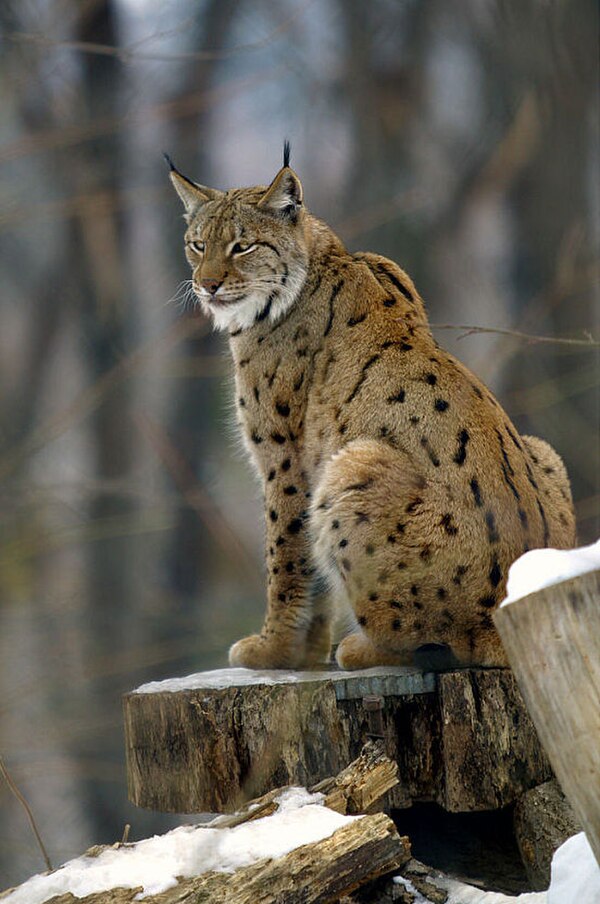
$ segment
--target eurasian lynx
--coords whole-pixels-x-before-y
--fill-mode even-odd
[[[531,546],[571,546],[576,536],[568,476],[558,455],[542,439],[520,436],[493,395],[465,366],[439,347],[430,333],[422,300],[408,275],[391,261],[374,254],[348,252],[334,233],[305,209],[300,181],[289,165],[289,147],[285,145],[283,166],[269,186],[217,191],[189,181],[171,165],[171,179],[186,208],[186,252],[198,301],[217,327],[227,331],[235,369],[237,409],[242,434],[264,486],[268,580],[268,609],[261,633],[238,641],[230,650],[230,664],[257,668],[312,667],[329,656],[332,597],[347,602],[355,614],[356,630],[344,638],[337,649],[337,662],[345,668],[414,663],[416,651],[443,650],[454,665],[503,665],[506,661],[490,615],[503,597],[509,564]]]

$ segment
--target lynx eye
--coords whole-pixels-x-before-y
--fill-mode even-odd
[[[237,242],[230,248],[230,253],[235,256],[240,256],[249,253],[254,250],[256,246],[253,244],[247,245],[243,245]]]
[[[205,247],[205,243],[200,241],[192,241],[188,243],[192,250],[199,254],[204,253]]]

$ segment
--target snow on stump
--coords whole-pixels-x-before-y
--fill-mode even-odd
[[[351,672],[260,672],[243,669],[229,669],[146,685],[124,697],[124,710],[129,797],[136,805],[165,812],[227,812],[238,809],[244,801],[285,783],[309,787],[340,771],[357,756],[366,737],[382,737],[388,755],[399,766],[399,781],[386,798],[387,806],[404,808],[416,801],[435,801],[450,812],[499,809],[515,801],[523,792],[551,778],[551,770],[511,672],[505,669],[467,670],[435,674],[407,668],[382,668]]]
[[[501,607],[494,616],[496,624],[527,706],[558,780],[585,830],[596,859],[600,862],[600,570],[595,570],[530,593]],[[557,551],[539,550],[545,553]]]

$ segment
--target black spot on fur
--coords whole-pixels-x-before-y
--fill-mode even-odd
[[[524,528],[527,529],[528,527],[528,518],[527,514],[523,508],[519,508],[518,511],[519,518]]]
[[[303,384],[305,377],[305,372],[303,371],[300,375],[295,382],[293,387],[295,392],[299,391]]]
[[[483,607],[488,608],[493,608],[496,604],[496,598],[492,595],[487,595],[479,599],[478,603]]]
[[[276,409],[279,414],[284,417],[288,417],[290,413],[290,408],[288,404],[283,402],[276,402]]]
[[[365,626],[367,624],[367,620],[365,616],[359,616],[358,618],[358,622],[361,626]]]
[[[404,533],[405,528],[405,524],[401,522],[397,522],[396,527],[396,531],[401,534]]]
[[[352,571],[351,570],[351,565],[350,561],[346,558],[342,558],[342,565],[344,569],[348,572]]]
[[[392,403],[404,403],[406,394],[404,389],[400,389],[396,394],[388,397],[387,402],[391,404]]]
[[[349,318],[347,322],[348,327],[353,327],[362,322],[366,319],[367,315],[365,312],[357,316]]]
[[[392,629],[396,631],[396,630],[400,630],[401,626],[401,622],[399,618],[394,618],[391,624],[392,624]]]
[[[412,596],[417,596],[419,592],[419,589],[417,585],[413,584],[410,589],[410,592]]]
[[[293,573],[295,569],[295,565],[293,561],[288,561],[285,566],[287,574],[288,573]]]
[[[390,534],[387,538],[387,542],[392,545],[396,543],[396,538],[394,534]]]
[[[440,461],[436,454],[432,448],[427,437],[423,436],[421,439],[421,446],[425,449],[432,464],[436,467],[440,467]]]
[[[357,525],[363,523],[369,523],[370,519],[367,513],[360,511],[355,512],[356,520],[355,522]]]
[[[429,545],[425,545],[420,551],[419,556],[422,560],[426,561],[427,560],[431,557],[431,549]]]
[[[270,510],[269,516],[271,521],[274,523],[277,522],[278,518],[278,513],[274,510]]]
[[[239,361],[239,367],[242,368],[246,367],[250,362],[250,358],[244,358]]]
[[[324,332],[324,336],[327,336],[331,330],[333,324],[334,314],[334,303],[336,298],[344,284],[344,280],[340,280],[332,289],[329,301],[329,315],[327,324]]]
[[[380,358],[380,354],[375,354],[362,366],[361,374],[353,390],[346,400],[346,403],[351,402],[356,396],[360,390],[367,376],[368,371]]]
[[[271,432],[271,439],[276,443],[280,445],[284,444],[286,440],[284,436],[281,434],[277,432],[273,432],[272,434]]]
[[[283,491],[285,495],[290,496],[296,495],[298,491],[296,487],[294,485],[290,485],[285,487]]]
[[[396,566],[398,570],[404,570],[407,568],[407,564],[405,562],[401,561],[399,562],[398,562]]]
[[[470,436],[466,429],[462,429],[458,435],[458,448],[453,460],[457,465],[462,466],[466,459],[466,451]]]
[[[443,587],[438,587],[436,592],[439,599],[443,599],[447,597],[447,592],[445,588]]]
[[[421,497],[416,497],[413,501],[406,506],[405,511],[408,514],[413,513],[423,501]]]
[[[253,389],[253,392],[256,402],[259,402],[260,397],[260,393],[258,387],[255,386]]]
[[[539,498],[535,498],[542,523],[544,533],[543,540],[543,546],[546,547],[549,545],[549,531],[548,524],[545,511],[543,506]]]
[[[273,480],[274,479],[276,475],[276,471],[273,469],[272,468],[269,472],[267,479],[269,482]]]
[[[470,480],[470,488],[473,495],[475,504],[477,507],[481,507],[483,505],[481,493],[479,483],[475,477]]]
[[[444,529],[446,533],[452,536],[456,535],[458,533],[458,529],[454,523],[452,514],[446,512],[442,517],[440,524]]]
[[[378,601],[379,597],[377,593],[373,592],[371,592],[368,597],[369,601],[373,602]]]
[[[409,420],[412,425],[417,425],[420,421],[420,417],[415,415],[412,415]]]
[[[413,302],[414,300],[412,295],[408,288],[403,285],[395,275],[391,272],[382,264],[378,264],[378,269],[396,288],[408,301]]]
[[[263,442],[263,440],[261,436],[254,430],[253,430],[251,434],[251,438],[252,442],[258,445],[259,444]]]
[[[289,470],[291,466],[291,460],[287,457],[281,464],[281,470],[285,472],[289,471]]]
[[[365,553],[369,556],[373,556],[375,552],[375,548],[372,544],[368,544],[365,548]]]
[[[437,377],[435,374],[431,373],[427,373],[424,378],[425,382],[430,385],[436,385],[437,381]]]
[[[499,539],[499,535],[497,529],[495,517],[494,513],[490,510],[487,510],[485,514],[485,520],[488,531],[488,539],[491,544],[497,543]]]
[[[502,573],[498,561],[495,559],[493,562],[490,572],[489,577],[490,582],[494,588],[498,586],[502,578]]]
[[[434,405],[435,410],[439,412],[445,412],[449,408],[449,404],[446,400],[442,399],[436,399]]]
[[[276,547],[280,547],[286,543],[285,539],[283,536],[279,535],[275,542]]]
[[[287,528],[288,532],[292,534],[296,534],[300,532],[303,526],[302,519],[296,518],[289,522]]]
[[[339,543],[339,548],[345,548],[348,544],[348,540],[345,538],[343,538]]]
[[[273,295],[269,296],[269,297],[265,306],[255,317],[255,323],[264,321],[269,315],[274,297]]]
[[[383,305],[386,307],[392,307],[396,305],[396,299],[389,297],[391,298],[387,298],[383,301]]]
[[[390,600],[389,605],[392,608],[397,609],[401,609],[401,604],[398,600],[394,599]]]
[[[340,525],[338,520],[336,518],[331,524],[331,528],[335,530],[339,529],[339,527]]]
[[[239,399],[239,406],[242,407],[242,408],[246,406],[245,398],[241,397]]]

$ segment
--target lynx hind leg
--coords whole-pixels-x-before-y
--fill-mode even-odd
[[[522,440],[531,457],[541,502],[544,508],[548,527],[548,546],[560,548],[570,548],[576,545],[576,523],[569,479],[564,463],[556,451],[546,441],[534,436],[523,436]]]
[[[397,587],[402,581],[401,571],[410,569],[418,552],[410,539],[405,543],[405,528],[409,539],[411,533],[419,531],[419,522],[423,515],[425,480],[416,470],[408,456],[386,444],[372,440],[356,440],[334,455],[327,464],[314,496],[311,517],[315,559],[320,573],[326,576],[333,588],[340,587],[349,600],[360,627],[359,632],[348,636],[338,646],[337,660],[342,668],[360,668],[388,664],[406,665],[412,663],[412,652],[419,643],[419,619],[412,626],[400,617]],[[411,528],[404,527],[412,516]],[[419,509],[421,514],[411,514],[413,509]]]

